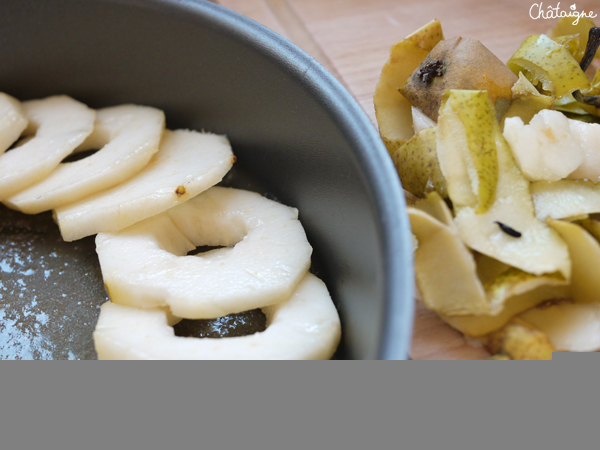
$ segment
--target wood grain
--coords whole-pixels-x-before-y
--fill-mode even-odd
[[[537,0],[422,0],[418,2],[411,0],[216,0],[224,6],[239,12],[265,25],[288,38],[309,53],[343,83],[359,103],[376,127],[376,123],[372,99],[382,66],[387,60],[392,45],[434,18],[441,19],[445,37],[449,38],[459,35],[478,39],[503,61],[507,61],[528,35],[546,32],[554,26],[556,19],[531,19],[530,10]],[[486,359],[489,355],[483,349],[473,346],[458,333],[425,308],[422,303],[417,302],[411,357],[415,359]],[[576,3],[577,11],[600,13],[600,3],[596,0],[581,0]],[[543,2],[544,7],[557,6],[558,2]],[[562,2],[561,9],[568,11],[571,3]]]

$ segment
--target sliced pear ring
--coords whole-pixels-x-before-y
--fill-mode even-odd
[[[169,306],[175,316],[191,319],[210,319],[280,303],[288,299],[309,268],[312,250],[298,216],[297,210],[248,191],[230,188],[214,187],[199,196],[160,215],[146,220],[117,233],[100,233],[96,239],[97,251],[105,283],[112,302],[147,309]],[[186,253],[200,246],[226,246],[193,256]]]
[[[24,132],[25,136],[35,134],[33,138],[19,147],[0,155],[0,200],[4,200],[30,185],[39,181],[48,175],[56,166],[88,137],[93,130],[96,113],[85,105],[67,96],[54,96],[43,99],[27,101],[22,103],[28,121],[28,125]]]
[[[163,112],[155,108],[135,105],[122,105],[98,110],[94,131],[78,149],[100,149],[95,153],[79,161],[62,163],[47,177],[4,201],[10,207],[29,214],[35,214],[65,205],[114,186],[132,177],[146,166],[151,158],[158,150],[165,124],[165,117]]]
[[[142,170],[132,178],[114,187],[70,204],[56,208],[55,217],[65,241],[72,241],[101,232],[112,232],[120,230],[186,201],[221,181],[232,166],[235,160],[229,141],[223,136],[186,130],[169,131],[165,129],[159,150]]]
[[[108,302],[103,305],[94,334],[95,346],[99,359],[201,360],[220,359],[228,360],[315,359],[331,359],[340,341],[341,329],[339,316],[324,283],[312,274],[307,274],[289,300],[278,305],[264,308],[263,311],[267,317],[267,327],[264,331],[242,337],[208,338],[178,337],[171,326],[176,322],[164,309],[144,310]]]
[[[4,93],[0,93],[0,155],[4,153],[20,136],[27,126],[28,122],[23,108],[20,102],[16,99]]]

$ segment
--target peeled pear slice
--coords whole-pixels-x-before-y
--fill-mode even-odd
[[[572,298],[578,302],[583,303],[600,302],[600,245],[597,240],[580,225],[563,221],[549,219],[548,222],[561,236],[568,246],[572,265],[571,283],[572,293]]]
[[[536,114],[527,126],[519,117],[506,118],[504,126],[504,135],[511,148],[514,157],[524,176],[531,181],[555,181],[565,178],[579,167],[584,162],[585,152],[578,140],[573,135],[570,124],[570,120],[559,111],[545,109]],[[600,160],[600,144],[597,151]]]
[[[265,331],[242,337],[208,338],[176,337],[165,310],[143,310],[108,302],[103,305],[94,334],[95,347],[100,360],[114,359],[119,360],[139,359],[154,360],[288,360],[331,359],[341,338],[340,318],[324,283],[312,274],[307,274],[288,301],[262,309],[268,319]]]
[[[35,134],[33,138],[19,147],[0,155],[0,200],[4,200],[45,177],[67,156],[85,140],[93,130],[96,112],[85,105],[67,96],[54,96],[43,99],[27,101],[22,103],[28,121],[28,125],[24,132],[25,136]]]
[[[567,280],[570,275],[570,262],[567,247],[556,232],[536,218],[528,183],[515,163],[508,145],[493,115],[493,107],[486,97],[487,106],[482,102],[472,102],[466,100],[477,95],[477,91],[461,91],[456,107],[450,102],[457,91],[449,91],[448,100],[442,108],[438,124],[438,157],[441,169],[446,181],[450,198],[455,206],[455,220],[461,239],[470,248],[521,270],[538,275],[560,271]],[[469,143],[486,142],[475,151],[469,151]],[[496,169],[493,164],[493,154],[497,154]],[[492,200],[491,206],[482,211],[482,205],[486,205]],[[459,107],[463,110],[460,115],[455,112]],[[487,108],[487,113],[481,112],[482,107]],[[482,180],[478,188],[475,180]],[[495,196],[490,192],[495,185]],[[479,158],[479,165],[474,163]]]
[[[446,183],[449,196],[455,206],[466,206],[475,207],[478,213],[485,212],[494,202],[498,177],[498,158],[496,152],[495,128],[497,124],[493,108],[485,91],[450,90],[446,92],[440,111],[437,138],[437,158]]]
[[[540,181],[531,184],[531,191],[535,207],[536,215],[540,221],[548,218],[559,219],[565,219],[600,212],[600,185],[597,185],[590,181],[580,180],[561,180],[553,182]]]
[[[230,188],[214,187],[189,201],[119,232],[97,234],[96,245],[104,280],[112,302],[145,309],[169,306],[175,316],[191,319],[214,318],[280,303],[288,299],[309,268],[312,250],[298,216],[298,211],[251,192]],[[191,249],[204,246],[225,246],[196,256],[185,256]]]
[[[411,104],[398,90],[434,47],[439,42],[444,39],[440,21],[436,19],[428,23],[391,47],[389,60],[383,66],[373,97],[375,112],[380,134],[383,141],[391,154],[414,135],[412,117]]]
[[[549,305],[542,305],[528,310],[520,315],[519,319],[545,334],[551,342],[556,351],[581,352],[593,352],[600,351],[600,302],[584,304],[569,302],[559,302]]]
[[[0,92],[0,155],[2,155],[20,136],[27,126],[28,122],[23,108],[20,102],[16,99],[4,93]]]
[[[93,195],[68,205],[59,207],[55,210],[54,214],[64,240],[71,241],[102,232],[111,232],[120,230],[186,201],[221,181],[224,176],[231,168],[235,160],[228,139],[223,136],[186,130],[169,131],[165,129],[159,150],[142,170],[132,178],[110,189]]]
[[[105,108],[97,111],[95,127],[92,133],[80,147],[87,149],[101,149],[91,156],[75,162],[62,163],[44,179],[4,201],[10,207],[29,214],[35,214],[69,204],[88,196],[112,187],[130,178],[141,170],[158,150],[165,124],[164,113],[156,108],[134,105],[121,105],[115,107]]]
[[[533,85],[538,86],[541,93],[561,98],[565,95],[578,90],[587,90],[590,86],[589,80],[569,50],[546,35],[542,34],[529,36],[511,58],[507,61],[507,66],[516,74],[523,72]]]

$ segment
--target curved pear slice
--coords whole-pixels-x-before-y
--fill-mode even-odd
[[[27,126],[28,122],[23,108],[20,102],[14,98],[4,93],[0,93],[0,155],[4,153],[20,136]]]
[[[241,337],[207,338],[177,337],[169,323],[168,313],[163,310],[142,310],[108,302],[103,305],[94,334],[95,347],[100,360],[112,359],[182,360],[274,360],[329,359],[333,356],[340,340],[341,333],[340,320],[336,309],[323,282],[311,274],[307,274],[289,300],[278,305],[263,309],[268,322],[265,331]]]
[[[65,241],[72,241],[101,232],[112,232],[120,230],[186,201],[218,183],[231,168],[235,159],[228,140],[223,136],[186,130],[169,131],[165,130],[159,150],[138,174],[121,184],[68,205],[59,207],[55,211],[55,216]]]
[[[0,200],[3,200],[47,176],[58,164],[85,140],[93,130],[96,112],[85,105],[67,96],[54,96],[44,99],[27,101],[22,104],[29,122],[24,135],[36,133],[34,137],[24,144],[13,150],[0,155]]]
[[[309,268],[312,250],[297,215],[297,210],[267,199],[255,193],[236,189],[215,187],[191,200],[161,214],[116,233],[100,233],[96,239],[97,251],[105,283],[113,302],[141,308],[155,308],[168,305],[175,316],[189,319],[214,318],[280,303],[288,299]],[[226,246],[195,256],[186,256],[186,252],[198,246]]]
[[[80,148],[101,149],[87,158],[74,162],[62,163],[46,178],[4,201],[8,206],[29,214],[35,214],[74,202],[88,196],[112,187],[130,178],[141,170],[158,150],[165,123],[164,112],[154,108],[134,105],[122,105],[98,110],[94,130]]]
[[[581,352],[594,352],[600,350],[600,302],[586,304],[567,302],[560,302],[548,306],[544,305],[530,309],[520,315],[519,319],[544,333],[552,343],[556,351]]]

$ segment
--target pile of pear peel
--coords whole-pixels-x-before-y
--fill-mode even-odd
[[[571,18],[562,18],[548,34],[529,36],[505,64],[478,41],[461,37],[445,40],[439,20],[431,21],[392,47],[389,60],[384,66],[373,98],[379,130],[405,189],[414,245],[414,261],[418,299],[471,341],[480,341],[492,354],[493,359],[552,359],[552,352],[587,352],[600,350],[600,71],[589,73],[593,59],[599,57],[600,31],[587,17],[574,25]]]
[[[216,186],[230,170],[236,160],[227,137],[206,132],[165,129],[165,113],[157,108],[127,104],[95,110],[68,96],[56,96],[23,102],[0,92],[0,201],[10,208],[32,215],[51,210],[65,242],[96,235],[96,249],[110,301],[103,305],[93,337],[98,359],[331,359],[341,338],[340,318],[324,283],[309,272],[312,250],[295,209],[249,191]],[[173,326],[183,319],[213,319],[260,308],[266,317],[266,329],[250,335],[218,338],[176,337]],[[199,254],[188,254],[198,247],[218,247]]]

